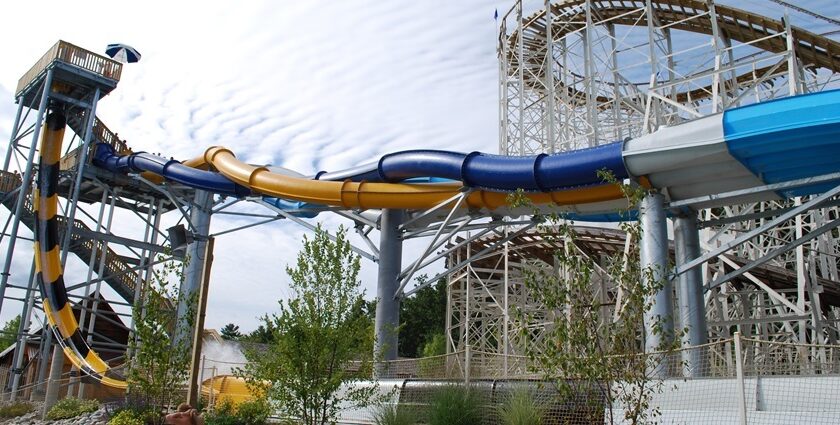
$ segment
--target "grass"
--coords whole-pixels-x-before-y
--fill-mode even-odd
[[[524,389],[519,389],[509,396],[503,405],[498,407],[498,411],[500,422],[505,425],[541,425],[543,411],[535,402],[530,392]]]
[[[383,404],[379,406],[374,414],[374,423],[377,425],[413,425],[417,423],[416,419],[409,409],[407,409],[398,405],[388,404]]]
[[[95,412],[99,407],[98,401],[94,400],[86,400],[69,397],[57,402],[49,411],[46,415],[47,419],[54,420],[74,418],[83,414]]]
[[[475,390],[463,386],[455,385],[447,385],[437,390],[433,396],[428,414],[429,425],[478,425],[481,421],[481,410],[480,401]]]
[[[34,406],[28,403],[24,402],[17,402],[0,407],[0,418],[11,418],[21,416],[31,412],[34,410]]]

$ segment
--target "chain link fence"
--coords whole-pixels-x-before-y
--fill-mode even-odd
[[[735,337],[687,349],[645,355],[649,370],[644,379],[628,382],[617,381],[607,384],[582,380],[546,381],[526,357],[474,351],[464,351],[431,358],[388,362],[386,370],[398,387],[391,402],[415,408],[428,407],[435,392],[444,384],[467,385],[479,395],[484,424],[498,423],[498,411],[512,395],[523,390],[530,394],[546,424],[633,423],[706,424],[784,424],[797,423],[840,424],[840,345],[815,345],[775,342],[741,337],[737,332]],[[372,424],[375,407],[344,412],[344,423]]]
[[[742,337],[736,333],[735,337],[688,349],[644,355],[645,361],[632,364],[647,364],[648,372],[632,382],[616,381],[606,383],[583,379],[573,380],[547,380],[526,357],[467,350],[440,356],[417,359],[404,359],[380,363],[375,366],[381,377],[376,384],[381,404],[366,407],[342,406],[341,424],[373,424],[376,413],[386,405],[407,409],[422,423],[437,393],[443,388],[453,385],[468,387],[479,408],[482,424],[500,424],[499,409],[515,394],[527,393],[543,419],[543,424],[619,424],[642,423],[691,424],[782,424],[797,423],[840,424],[840,345],[814,345],[773,342]],[[223,398],[224,388],[206,386],[203,392],[209,403]],[[204,380],[220,376],[212,371],[223,369],[207,358]],[[375,385],[370,381],[361,381],[354,385]]]

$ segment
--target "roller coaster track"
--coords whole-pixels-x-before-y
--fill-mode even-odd
[[[787,51],[786,38],[777,36],[786,32],[785,22],[735,8],[716,4],[715,15],[721,35],[743,43],[751,43],[754,47],[768,52],[779,53]],[[691,19],[703,15],[710,15],[708,3],[695,0],[656,0],[652,2],[653,18],[656,26],[709,35],[714,34],[710,19]],[[792,27],[795,54],[805,68],[821,68],[840,73],[840,42],[797,27]],[[590,4],[599,22],[608,21],[613,25],[640,26],[648,25],[646,13],[636,13],[646,9],[646,0],[592,0]],[[551,4],[552,25],[551,32],[554,39],[584,29],[586,21],[585,0],[566,0]],[[545,9],[531,16],[524,18],[521,27],[523,48],[535,51],[545,48],[547,29],[547,14]],[[508,44],[506,51],[512,71],[518,67],[517,46],[520,28],[516,28],[502,41]],[[543,79],[540,55],[529,55],[527,65],[531,75],[528,79]],[[711,95],[711,87],[676,94],[679,101],[698,100]],[[568,87],[571,96],[585,102],[585,95],[577,92],[576,88]],[[760,74],[767,69],[754,70],[754,74]],[[609,99],[600,98],[596,100],[600,104]]]

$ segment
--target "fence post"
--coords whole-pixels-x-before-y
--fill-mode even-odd
[[[736,374],[737,384],[740,425],[746,425],[747,423],[746,398],[743,365],[742,353],[741,334],[739,330],[734,333],[734,341]]]

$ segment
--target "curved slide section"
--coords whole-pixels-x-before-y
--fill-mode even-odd
[[[401,209],[428,209],[436,206],[462,191],[463,187],[460,183],[427,183],[423,184],[340,181],[311,180],[271,172],[267,167],[255,166],[239,161],[231,151],[222,147],[212,147],[205,152],[205,159],[225,176],[238,184],[248,187],[265,195],[291,200],[354,209],[388,208]],[[614,185],[602,184],[559,191],[530,193],[525,194],[535,204],[573,205],[613,200],[623,197],[620,189]],[[494,210],[507,206],[507,192],[478,190],[467,195],[466,204],[469,208]]]
[[[59,112],[50,112],[47,117],[40,145],[40,157],[35,191],[33,195],[36,221],[35,229],[35,264],[38,282],[43,302],[43,307],[49,323],[56,331],[57,338],[63,349],[65,355],[78,369],[99,380],[106,385],[118,388],[126,388],[126,382],[119,376],[113,373],[109,367],[87,343],[83,336],[68,299],[60,259],[57,217],[58,205],[58,196],[57,191],[61,150],[67,119]]]
[[[168,159],[142,152],[121,156],[117,155],[110,145],[103,143],[98,143],[96,149],[93,160],[94,164],[110,171],[121,173],[136,172],[150,172],[179,183],[192,187],[226,195],[241,197],[250,194],[250,189],[235,184],[225,177],[214,172],[201,170],[172,159]]]
[[[620,180],[629,176],[622,160],[622,142],[618,142],[587,149],[552,155],[545,154],[517,157],[486,154],[481,152],[463,153],[435,150],[411,150],[384,155],[377,164],[371,164],[333,173],[325,172],[318,173],[316,179],[336,181],[346,180],[359,181],[398,182],[419,178],[431,177],[463,182],[467,186],[493,191],[514,191],[520,189],[528,191],[552,191],[599,184],[603,181],[597,174],[597,170],[607,170]]]

